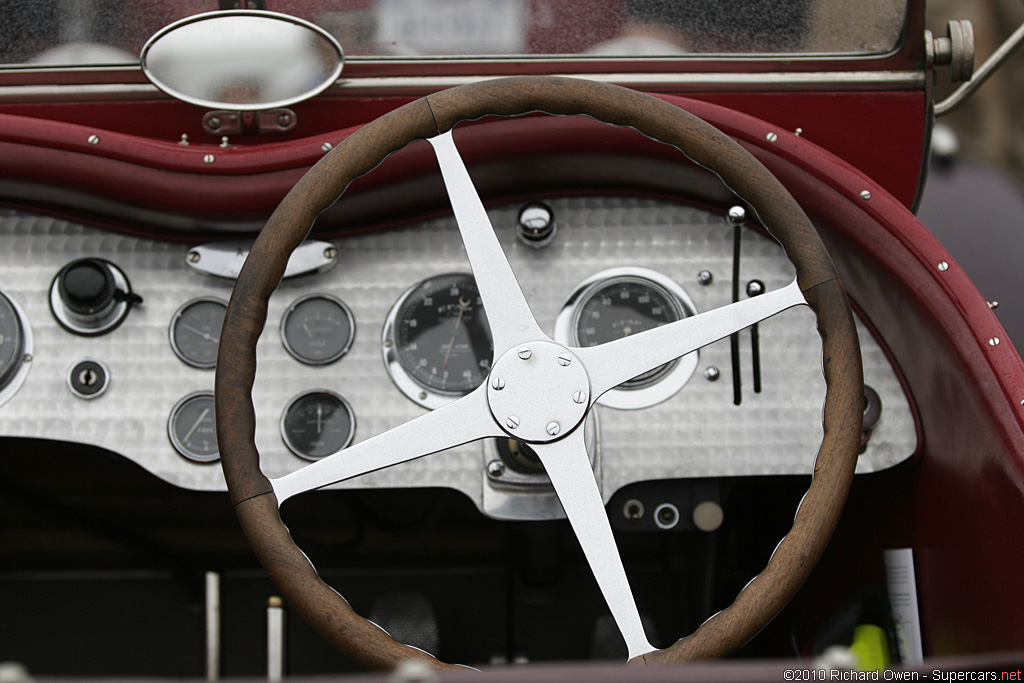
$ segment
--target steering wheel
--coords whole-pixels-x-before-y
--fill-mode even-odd
[[[234,287],[221,338],[215,388],[219,449],[230,495],[245,534],[267,572],[293,607],[336,646],[367,668],[389,668],[406,658],[426,658],[434,666],[449,667],[419,650],[397,643],[380,628],[357,615],[339,594],[322,581],[281,522],[278,505],[295,494],[486,437],[513,437],[530,444],[541,460],[624,639],[632,664],[670,663],[721,656],[745,644],[779,612],[808,576],[833,532],[851,484],[861,437],[863,385],[859,346],[848,300],[822,241],[795,200],[763,165],[724,133],[669,103],[625,88],[577,79],[520,77],[470,84],[433,94],[392,111],[356,132],[319,161],[286,196],[257,238]],[[661,651],[648,643],[615,543],[583,439],[585,417],[601,394],[621,383],[797,304],[813,309],[822,340],[825,381],[824,437],[815,461],[812,482],[799,507],[791,530],[777,547],[765,569],[743,589],[731,606],[708,619],[696,632]],[[427,139],[434,149],[490,324],[495,358],[486,382],[461,399],[278,479],[269,480],[260,471],[251,394],[256,368],[256,344],[266,320],[268,299],[282,277],[291,252],[304,239],[318,214],[332,204],[353,179],[372,170],[389,154],[418,139]],[[572,348],[555,343],[537,325],[452,139],[455,124],[489,115],[514,116],[533,112],[586,115],[608,123],[632,127],[649,137],[677,147],[698,164],[711,170],[750,204],[796,266],[796,280],[784,288],[596,347]]]

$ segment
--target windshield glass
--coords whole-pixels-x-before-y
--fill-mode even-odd
[[[809,54],[876,54],[891,51],[899,41],[906,14],[905,0],[594,0],[267,0],[264,9],[291,14],[320,25],[338,39],[348,56],[400,57],[581,55],[597,58],[641,56],[677,56],[696,53],[734,55]],[[212,0],[0,0],[0,63],[10,65],[99,65],[134,64],[145,41],[164,25],[185,17],[239,4]]]

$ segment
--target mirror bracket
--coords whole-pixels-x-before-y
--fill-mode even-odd
[[[210,135],[217,136],[227,136],[247,134],[280,134],[292,131],[297,126],[297,116],[293,110],[286,108],[276,108],[262,111],[241,111],[219,110],[210,111],[204,114],[202,121],[203,130]]]

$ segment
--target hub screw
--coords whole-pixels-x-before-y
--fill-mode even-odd
[[[501,391],[505,386],[505,382],[503,378],[495,376],[492,380],[491,384],[492,388],[496,391]]]
[[[523,346],[518,351],[518,357],[523,360],[529,360],[532,356],[532,352],[530,348]]]
[[[561,354],[558,358],[559,365],[564,367],[571,365],[571,357],[566,354]]]
[[[557,435],[560,431],[560,426],[557,422],[551,421],[547,426],[546,430],[549,435],[553,436]]]
[[[520,422],[519,416],[511,415],[506,420],[506,424],[509,429],[515,429],[519,426]]]
[[[487,468],[488,474],[493,477],[501,477],[504,473],[506,468],[504,463],[499,460],[493,460],[488,463]]]

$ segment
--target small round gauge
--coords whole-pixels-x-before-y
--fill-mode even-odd
[[[386,363],[394,381],[407,396],[424,406],[434,408],[471,391],[481,384],[489,371],[493,354],[493,342],[480,295],[472,274],[450,273],[427,279],[407,291],[394,305],[385,324],[383,344]]]
[[[208,463],[218,461],[219,455],[215,423],[214,402],[214,393],[207,391],[191,393],[182,399],[173,407],[168,423],[168,432],[172,445],[184,457],[195,462]]]
[[[4,294],[0,293],[0,389],[7,385],[22,365],[24,340],[22,324],[18,313],[11,302]]]
[[[310,460],[317,460],[342,450],[352,442],[355,429],[354,413],[346,400],[334,392],[324,389],[317,389],[300,394],[289,401],[282,415],[280,425],[282,438],[287,447],[298,456]]]
[[[340,299],[326,294],[311,294],[299,298],[289,306],[282,317],[280,332],[285,347],[289,354],[301,362],[313,365],[326,365],[338,360],[347,353],[354,339],[355,326],[352,312]]]
[[[583,296],[576,313],[574,331],[575,342],[582,347],[591,347],[651,329],[681,319],[684,315],[681,304],[672,295],[651,280],[630,276],[620,276],[604,281]],[[622,389],[642,388],[656,382],[670,370],[673,362],[647,372],[620,385]]]
[[[170,324],[169,333],[172,350],[185,363],[196,368],[207,369],[216,367],[219,342],[227,305],[223,300],[213,297],[200,297],[187,302],[176,311]]]
[[[644,268],[624,267],[600,272],[578,285],[559,315],[556,324],[556,339],[560,342],[582,347],[591,347],[640,333],[679,320],[695,313],[695,307],[685,291],[676,283],[661,273]],[[697,356],[695,352],[637,376],[603,395],[598,402],[611,407],[626,409],[645,408],[665,400],[682,388],[696,369]]]

